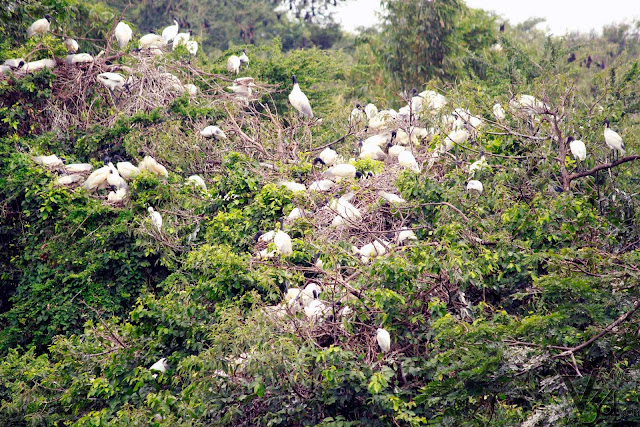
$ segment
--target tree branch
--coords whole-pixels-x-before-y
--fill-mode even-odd
[[[567,350],[553,357],[555,358],[564,357],[571,355],[572,357],[573,354],[585,348],[609,332],[624,321],[640,308],[640,299],[635,303],[633,308],[619,317],[612,323],[605,328],[600,332],[590,339],[582,344]]]
[[[601,170],[614,168],[624,163],[640,159],[640,155],[633,155],[629,156],[626,156],[619,159],[614,162],[601,164],[596,166],[590,170],[572,174],[568,176],[568,181],[571,182],[572,180],[592,175]]]

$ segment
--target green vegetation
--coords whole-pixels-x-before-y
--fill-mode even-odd
[[[384,1],[389,15],[380,31],[370,29],[355,37],[341,34],[324,14],[333,2],[317,2],[317,17],[306,23],[276,17],[269,1],[239,1],[212,13],[219,1],[191,1],[166,13],[139,1],[125,15],[137,26],[134,37],[171,23],[171,15],[190,22],[203,46],[194,58],[181,48],[155,56],[127,48],[122,55],[112,46],[92,63],[28,73],[20,69],[0,77],[0,426],[15,426],[366,425],[630,425],[640,423],[640,341],[637,324],[640,299],[640,215],[637,210],[640,139],[640,43],[637,24],[608,27],[602,36],[545,37],[530,21],[500,33],[495,18],[456,1]],[[66,55],[61,34],[77,37],[83,51],[99,53],[126,4],[79,2],[73,0],[9,1],[11,7],[0,10],[0,60],[20,56],[32,60]],[[404,171],[396,159],[358,160],[358,142],[378,132],[349,121],[354,104],[375,102],[380,110],[405,106],[412,87],[443,93],[448,103],[440,110],[424,107],[412,126],[400,119],[381,131],[426,132],[411,144],[422,172]],[[86,162],[99,169],[106,154],[137,164],[150,154],[170,171],[167,179],[145,170],[129,181],[125,200],[108,202],[109,188],[90,193],[80,185],[58,185],[65,170],[35,163],[33,157],[52,153],[68,164]],[[329,192],[309,191],[310,184],[325,176],[313,159],[329,144],[365,177],[341,179]],[[288,290],[317,282],[328,312],[311,319],[300,309],[279,310]],[[246,48],[251,62],[236,76],[256,79],[249,100],[225,90],[236,77],[226,72],[226,59]],[[465,141],[442,153],[458,107],[483,120]],[[313,107],[314,120],[303,119],[287,102],[294,73]],[[278,230],[282,219],[292,244],[292,254],[269,256],[278,245],[257,239],[261,233]],[[362,218],[334,228],[336,194],[358,207]],[[603,137],[605,117],[624,140],[626,151],[615,160]],[[54,16],[51,34],[26,39],[26,28],[45,12]],[[128,86],[110,93],[95,80],[105,70],[125,74]],[[377,239],[385,242],[385,253],[366,262],[353,251]],[[265,30],[251,38],[237,29],[263,12]],[[569,135],[586,142],[587,160],[577,162],[566,143]],[[195,96],[171,88],[166,73],[198,87]],[[543,103],[534,114],[513,104],[524,93]],[[391,351],[383,353],[376,340],[378,327],[391,333]],[[227,139],[203,138],[199,132],[207,125],[221,126]],[[315,31],[323,37],[336,33],[335,42],[298,43]],[[379,190],[398,194],[405,202],[392,205],[380,198]],[[399,230],[412,229],[417,239],[395,244]],[[470,178],[483,182],[483,194],[465,191]],[[293,193],[280,182],[305,183],[307,191]],[[162,213],[162,227],[153,226],[147,207]],[[206,191],[187,179],[196,173],[206,181]],[[305,18],[309,2],[291,2]],[[166,373],[148,369],[166,357]],[[496,102],[507,112],[503,119],[493,116]],[[294,207],[303,210],[300,219],[286,218]],[[206,32],[200,19],[204,13],[212,18]]]

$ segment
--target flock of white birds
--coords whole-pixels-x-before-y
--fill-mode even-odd
[[[379,110],[374,104],[356,105],[349,115],[349,126],[364,128],[364,137],[359,142],[359,158],[398,163],[402,168],[417,174],[431,167],[437,157],[464,143],[485,125],[485,120],[463,108],[455,108],[451,114],[441,114],[440,129],[416,126],[419,119],[427,116],[436,117],[447,104],[447,97],[429,89],[419,93],[414,89],[408,96],[408,104],[397,111],[390,109]],[[120,203],[127,197],[128,182],[145,170],[163,179],[169,176],[167,169],[148,154],[137,166],[116,156],[104,159],[104,166],[93,171],[93,166],[87,163],[66,164],[55,155],[34,156],[33,161],[64,174],[58,177],[56,183],[63,186],[80,185],[90,193],[102,190],[110,190],[106,195],[107,202]],[[290,313],[303,312],[311,322],[342,318],[353,311],[344,303],[331,304],[321,299],[322,287],[313,281],[303,288],[287,288],[281,304],[264,308],[269,317],[281,318]],[[279,184],[294,193],[310,192],[330,192],[342,180],[366,178],[356,167],[354,157],[346,161],[330,146],[326,146],[312,162],[324,167],[322,179],[310,183],[309,187],[302,183],[282,180]],[[179,23],[174,20],[174,24],[165,28],[160,36],[152,33],[141,36],[138,46],[154,54],[162,54],[164,48],[184,45],[191,54],[197,54],[198,45],[189,32],[179,33]],[[268,246],[257,253],[260,258],[287,257],[293,253],[291,237],[284,231],[284,218],[279,228],[257,236],[257,243]],[[392,245],[401,245],[418,238],[411,229],[397,230],[394,243],[378,237],[360,247],[353,246],[352,251],[365,263],[388,252]],[[335,214],[331,226],[357,225],[364,215],[351,201],[353,194],[336,195],[326,205]],[[523,114],[530,117],[548,112],[548,106],[531,95],[520,95],[509,100],[508,109],[514,114]],[[303,119],[313,119],[314,115],[309,99],[301,89],[294,74],[292,78],[293,87],[288,98],[290,103]],[[46,67],[56,67],[56,60],[46,59],[25,63],[20,57],[5,61],[0,72],[22,71],[29,72]],[[467,192],[480,196],[484,190],[482,182],[473,178],[475,174],[491,166],[482,154],[479,159],[470,164],[467,170],[469,178],[466,185]],[[97,81],[112,92],[126,88],[127,80],[122,74],[108,72],[97,75]],[[420,164],[414,154],[426,139],[443,132],[442,144],[427,155],[425,164]],[[615,153],[626,154],[621,136],[610,128],[608,118],[604,123],[604,137],[606,145]],[[77,53],[78,43],[72,39],[65,39],[65,45],[69,52],[64,62],[69,65],[94,61],[90,54]],[[236,78],[228,90],[247,99],[251,96],[254,79],[250,77]],[[134,34],[128,24],[120,21],[115,28],[114,35],[121,49],[126,49]],[[245,49],[240,56],[232,55],[228,58],[226,66],[228,72],[237,75],[243,66],[248,67],[249,59]],[[588,157],[585,143],[570,136],[567,140],[570,151],[576,160],[582,162]],[[32,24],[28,30],[29,37],[49,32],[51,17],[47,15]],[[388,331],[379,327],[375,336],[383,353],[391,350],[391,338]],[[201,130],[200,135],[205,138],[227,139],[225,132],[219,126],[211,125]],[[395,193],[380,190],[377,195],[392,205],[400,205],[407,202]],[[161,214],[148,205],[149,220],[158,230],[162,230],[163,222]],[[496,122],[503,123],[507,117],[507,112],[499,102],[492,109]],[[187,179],[188,183],[207,191],[206,183],[200,176],[194,175]],[[164,373],[169,365],[164,357],[149,368]],[[291,221],[305,215],[302,209],[294,208],[288,216]],[[193,95],[198,88],[182,85],[176,77],[176,83]],[[315,266],[322,268],[322,261],[318,259]]]

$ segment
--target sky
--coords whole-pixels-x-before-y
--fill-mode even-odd
[[[616,22],[628,22],[633,18],[640,19],[640,0],[490,0],[466,0],[467,5],[471,7],[492,10],[512,23],[519,23],[531,17],[539,17],[546,18],[546,22],[538,27],[542,29],[548,28],[553,34],[560,35],[573,31],[588,32],[593,29],[600,31],[604,25]],[[353,31],[360,26],[374,26],[377,22],[376,11],[380,12],[380,0],[351,0],[337,10],[336,17],[343,25],[346,30]]]

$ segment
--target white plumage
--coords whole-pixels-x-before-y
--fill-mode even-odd
[[[231,90],[232,92],[241,96],[247,97],[251,97],[252,93],[252,89],[251,88],[256,86],[252,77],[244,77],[235,79],[232,86],[228,86],[227,89]]]
[[[269,243],[269,242],[273,241],[275,235],[275,231],[273,230],[270,231],[265,233],[264,233],[259,236],[258,241],[259,242]]]
[[[58,185],[62,185],[64,186],[71,185],[78,182],[82,180],[83,176],[79,174],[70,174],[72,175],[67,175],[57,178],[55,184]]]
[[[416,173],[420,173],[420,168],[413,154],[410,151],[406,150],[399,153],[398,157],[398,161],[401,166]]]
[[[277,250],[280,254],[284,256],[288,256],[293,253],[292,246],[292,242],[290,236],[286,233],[279,229],[275,234],[275,235],[273,240]]]
[[[111,202],[119,202],[123,200],[126,196],[126,189],[124,188],[120,188],[115,191],[111,191],[108,193],[107,200]]]
[[[478,194],[479,195],[483,193],[483,185],[480,181],[476,180],[469,180],[466,187],[468,192],[474,192]]]
[[[301,90],[298,83],[295,75],[292,76],[293,87],[288,97],[290,103],[299,113],[305,117],[309,118],[313,118],[313,113],[309,101],[307,97]]]
[[[604,122],[605,126],[604,133],[605,142],[608,147],[613,150],[618,150],[623,155],[626,153],[625,148],[622,137],[616,132],[610,129],[610,124],[608,118]]]
[[[90,192],[103,188],[107,188],[107,179],[110,173],[110,169],[107,164],[91,173],[83,185],[86,190]]]
[[[378,114],[378,109],[374,104],[370,103],[366,105],[365,109],[365,113],[368,120],[371,120],[374,116]]]
[[[126,180],[130,180],[134,178],[140,173],[140,169],[134,165],[130,162],[126,162],[122,161],[123,162],[117,162],[116,166],[120,176]]]
[[[168,172],[166,168],[162,165],[157,162],[153,157],[149,156],[145,156],[144,158],[138,165],[139,170],[146,170],[159,176],[166,178],[168,178]]]
[[[200,131],[200,133],[203,137],[210,138],[208,137],[213,137],[217,139],[225,139],[227,138],[225,133],[217,126],[215,126],[211,125],[206,127]]]
[[[34,162],[47,167],[51,168],[58,167],[63,165],[63,161],[54,154],[55,155],[41,156],[36,156],[32,158]]]
[[[126,82],[125,77],[118,73],[109,72],[99,73],[96,79],[100,83],[108,89],[112,91],[116,89],[122,89]]]
[[[67,173],[83,173],[90,172],[93,168],[92,164],[86,163],[77,163],[75,164],[69,164],[64,167]]]
[[[152,365],[149,369],[149,370],[153,371],[157,371],[161,373],[165,373],[168,368],[168,363],[166,362],[166,358],[161,358],[161,359]],[[157,378],[157,374],[153,374],[153,378]]]
[[[327,307],[322,301],[316,300],[312,300],[308,306],[304,307],[305,314],[310,321],[318,321],[323,319],[330,311],[329,307]]]
[[[154,225],[159,231],[162,227],[163,222],[161,214],[159,212],[155,211],[153,207],[149,206],[148,209],[149,215],[153,225]]]
[[[475,161],[469,166],[468,171],[469,175],[473,177],[474,176],[476,172],[481,171],[490,167],[484,155],[479,158],[481,159]]]
[[[186,44],[190,39],[190,33],[186,32],[182,33],[178,33],[173,40],[172,47],[172,49],[175,49],[182,44],[186,46]]]
[[[400,145],[391,145],[388,149],[388,153],[390,157],[394,158],[400,156],[398,155],[407,149],[404,146]]]
[[[243,64],[247,64],[250,62],[245,48],[244,50],[243,48],[242,53],[239,57],[240,62]]]
[[[367,119],[366,115],[362,108],[361,104],[357,104],[355,108],[351,111],[350,118],[350,123],[353,124],[364,123]]]
[[[24,66],[25,64],[23,58],[13,58],[5,60],[4,65],[5,65],[11,68],[20,68]]]
[[[226,66],[228,72],[238,74],[240,70],[241,62],[239,57],[235,55],[232,55],[228,58]]]
[[[378,328],[376,338],[379,345],[382,351],[386,353],[390,351],[391,345],[391,341],[389,332],[382,328]]]
[[[165,44],[171,42],[177,35],[179,30],[179,26],[178,22],[174,18],[174,24],[165,28],[164,29],[162,33],[162,38],[164,39],[165,43]]]
[[[300,218],[302,215],[302,210],[299,208],[296,207],[292,209],[292,211],[288,214],[287,218],[290,220],[294,220]]]
[[[500,103],[496,103],[493,107],[493,113],[495,117],[498,121],[502,121],[506,118],[506,113],[504,109]]]
[[[71,53],[75,53],[77,52],[79,47],[78,42],[71,38],[67,38],[64,43],[65,47],[66,47],[68,52]]]
[[[362,215],[359,210],[344,197],[335,197],[330,201],[329,206],[330,208],[336,211],[339,216],[345,219],[348,219],[352,221],[356,221],[362,218]]]
[[[46,58],[41,60],[33,61],[29,62],[24,65],[23,70],[26,72],[33,72],[38,71],[44,68],[48,68],[52,69],[56,67],[56,61],[53,59]]]
[[[149,33],[141,37],[139,41],[139,49],[148,48],[155,48],[159,49],[165,47],[166,43],[165,39],[161,36],[153,33]]]
[[[111,186],[117,189],[127,188],[128,186],[125,180],[120,176],[118,171],[116,167],[114,166],[112,162],[109,162],[108,165],[110,171],[107,177],[107,183]]]
[[[389,143],[394,138],[393,133],[385,132],[386,133],[382,133],[374,135],[369,137],[364,140],[363,145],[373,144],[377,145],[381,147]]]
[[[390,109],[386,110],[382,110],[378,112],[375,116],[369,119],[369,127],[373,129],[379,129],[387,126],[391,126],[397,118],[397,111]]]
[[[575,140],[573,136],[568,137],[569,147],[572,154],[574,158],[580,161],[585,161],[587,153],[585,143],[580,140]]]
[[[319,159],[321,159],[325,166],[332,166],[335,162],[337,160],[338,156],[337,152],[334,150],[329,146],[322,150],[318,156]]]
[[[447,100],[445,96],[431,90],[426,90],[418,94],[418,95],[423,98],[422,110],[429,109],[431,114],[435,114],[447,104]]]
[[[325,171],[324,174],[326,176],[338,178],[352,178],[356,176],[357,171],[356,167],[350,164],[343,163],[333,166]]]
[[[324,179],[316,181],[315,181],[310,184],[309,189],[311,191],[323,192],[330,191],[334,186],[334,182],[328,179]]]
[[[363,159],[382,160],[387,156],[382,149],[378,145],[372,144],[363,144],[360,150],[359,158]]]
[[[81,63],[90,63],[94,61],[94,59],[90,54],[86,53],[82,53],[78,54],[71,54],[66,56],[65,60],[65,64],[70,65]]]
[[[31,37],[38,34],[44,34],[48,32],[50,28],[50,21],[51,17],[49,15],[45,15],[45,18],[39,19],[32,23],[32,24],[27,30],[27,36]]]
[[[205,181],[198,175],[193,175],[188,178],[188,181],[193,183],[199,187],[204,191],[206,192],[207,191],[207,187]]]
[[[119,45],[120,49],[124,49],[128,44],[131,41],[133,33],[129,25],[122,21],[120,21],[117,25],[115,29],[115,35]]]
[[[383,199],[392,204],[399,204],[406,203],[406,200],[396,194],[383,191],[378,191],[378,195],[380,195]]]
[[[417,240],[417,237],[413,231],[414,230],[404,229],[399,231],[397,237],[396,241],[398,245],[401,245],[408,240]]]
[[[194,40],[190,40],[186,42],[185,45],[189,53],[193,56],[194,56],[197,54],[198,48],[198,42]]]
[[[306,190],[306,186],[303,184],[293,182],[289,181],[280,181],[278,185],[283,186],[293,193],[298,193],[303,192]]]

